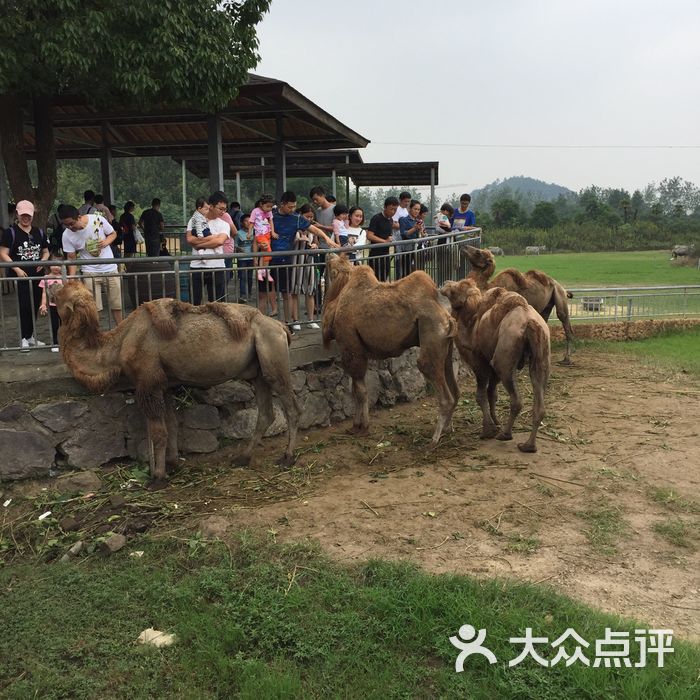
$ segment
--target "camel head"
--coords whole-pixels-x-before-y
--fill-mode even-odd
[[[482,298],[482,294],[478,287],[473,279],[466,278],[458,282],[447,281],[439,290],[449,301],[454,312],[464,309],[470,312],[476,309]]]
[[[94,331],[99,328],[99,317],[94,299],[90,291],[80,281],[69,281],[64,285],[51,285],[57,288],[52,294],[62,323],[66,328],[81,334],[88,330]]]
[[[493,254],[488,249],[480,249],[470,245],[460,246],[460,253],[467,258],[472,267],[480,271],[485,271],[490,276],[495,269],[495,263]]]
[[[344,256],[340,256],[335,254],[329,254],[326,259],[326,271],[330,286],[330,290],[327,290],[326,297],[326,302],[330,301],[336,297],[347,283],[354,268],[353,264]]]

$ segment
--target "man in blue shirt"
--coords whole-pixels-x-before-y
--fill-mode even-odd
[[[452,224],[452,231],[466,231],[476,227],[475,216],[474,212],[470,210],[471,195],[465,193],[461,195],[459,207],[455,211],[451,222]]]
[[[277,238],[272,237],[271,246],[273,253],[279,251],[293,251],[295,247],[295,240],[297,231],[306,231],[307,229],[321,241],[325,241],[329,247],[338,247],[327,234],[304,217],[296,213],[296,197],[295,193],[288,191],[282,194],[278,208],[273,213],[273,220],[274,228]],[[285,323],[291,323],[292,331],[301,329],[290,303],[292,269],[288,266],[295,262],[295,256],[290,254],[284,256],[274,255],[271,260],[270,271],[279,291],[282,295]]]

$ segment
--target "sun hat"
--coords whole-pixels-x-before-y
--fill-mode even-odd
[[[34,205],[30,201],[26,200],[20,200],[16,205],[16,214],[18,217],[24,214],[27,214],[33,217],[34,213]]]

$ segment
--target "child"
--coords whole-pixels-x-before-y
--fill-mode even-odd
[[[269,194],[262,194],[250,216],[248,227],[248,231],[253,234],[253,252],[271,252],[271,240],[280,237],[275,233],[272,215],[272,209],[274,205],[274,197]],[[271,310],[271,316],[277,316],[277,303],[273,277],[267,267],[271,260],[271,256],[263,256],[254,258],[254,266],[259,268],[257,274],[259,295],[258,306],[261,312],[266,313],[268,304]]]
[[[207,200],[203,197],[199,197],[196,201],[196,209],[189,221],[187,225],[187,231],[193,236],[202,238],[205,234],[204,232],[206,228],[208,233],[207,220],[206,216],[209,208]]]
[[[445,203],[441,206],[440,213],[435,216],[435,235],[451,232],[451,220],[454,215],[454,208],[449,203]]]
[[[243,302],[253,297],[253,272],[252,268],[253,262],[252,257],[239,257],[237,260],[239,283],[239,300]],[[250,218],[249,214],[242,214],[239,220],[240,226],[236,234],[236,243],[235,252],[240,253],[249,254],[252,252],[253,238],[250,228]]]
[[[334,208],[334,218],[332,223],[333,229],[333,239],[342,247],[348,246],[348,232],[347,227],[349,212],[348,207],[342,204],[336,204]]]
[[[55,303],[48,293],[49,286],[59,283],[62,284],[62,269],[60,265],[51,265],[47,274],[39,281],[39,286],[42,290],[42,295],[39,310],[41,316],[46,316],[48,311],[50,318],[52,333],[53,346],[50,351],[57,353],[59,351],[58,342],[58,329],[61,325],[61,321]],[[56,253],[51,253],[49,260],[62,260],[61,256]]]

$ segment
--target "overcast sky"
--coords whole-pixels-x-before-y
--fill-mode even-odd
[[[676,175],[700,185],[700,3],[695,0],[586,0],[574,3],[568,0],[438,0],[419,2],[273,0],[270,12],[259,26],[261,62],[255,72],[285,81],[373,143],[362,152],[365,161],[439,160],[440,190],[446,193],[479,188],[498,178],[522,174],[578,190],[591,184],[632,190]]]

